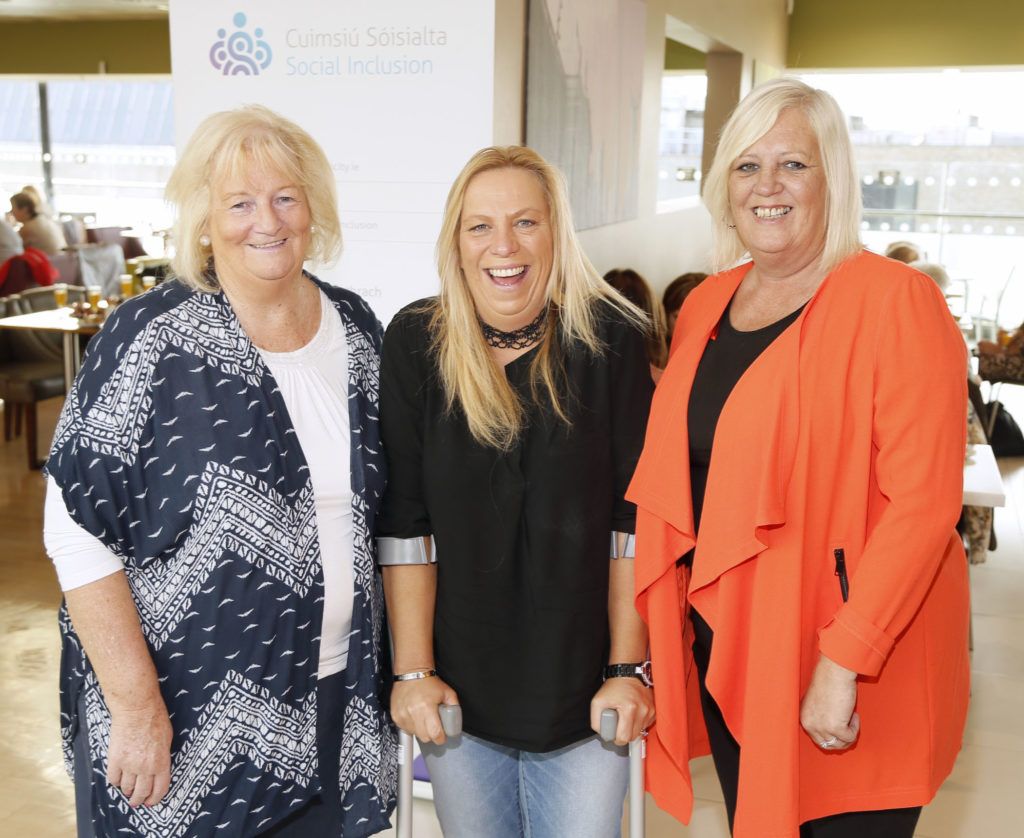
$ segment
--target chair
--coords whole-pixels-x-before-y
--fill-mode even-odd
[[[61,224],[67,244],[72,246],[86,243],[86,230],[85,225],[81,218],[68,215],[61,215]]]
[[[26,288],[51,285],[60,276],[48,255],[40,250],[30,247],[22,253],[13,256],[0,266],[0,295],[8,296],[20,292]]]
[[[77,250],[81,274],[80,283],[86,286],[95,285],[100,287],[104,296],[116,294],[120,291],[120,275],[125,272],[124,252],[119,245],[111,243],[91,245]]]
[[[28,465],[31,470],[41,468],[43,461],[38,456],[37,402],[65,394],[62,357],[61,336],[57,334],[26,330],[3,330],[4,339],[0,345],[0,398],[4,403],[4,440],[11,439],[12,424],[15,437],[21,432],[22,416],[24,420]],[[1,300],[3,317],[55,308],[52,288],[37,288]],[[70,288],[69,301],[84,298],[84,289]]]
[[[84,285],[82,278],[81,260],[77,250],[65,250],[49,258],[58,272],[59,276],[56,282],[79,286]]]
[[[29,265],[23,260],[16,256],[11,258],[6,279],[0,287],[0,296],[5,297],[19,293],[27,288],[36,287],[37,283]]]
[[[138,238],[134,236],[125,237],[124,230],[131,228],[117,227],[91,227],[86,229],[87,242],[99,244],[117,244],[123,250],[123,258],[128,259],[147,255]]]

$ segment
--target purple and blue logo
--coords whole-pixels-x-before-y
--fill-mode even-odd
[[[225,28],[218,29],[217,34],[218,39],[210,49],[210,63],[224,75],[258,75],[270,65],[272,58],[272,52],[268,43],[262,39],[263,33],[262,28],[256,27],[251,35],[243,29],[248,21],[244,13],[238,11],[232,19],[237,30],[229,34]]]

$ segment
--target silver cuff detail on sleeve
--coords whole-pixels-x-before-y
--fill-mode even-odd
[[[635,544],[636,536],[632,533],[620,533],[612,531],[611,535],[610,558],[615,559],[626,558],[630,559],[635,558]],[[621,553],[619,552],[618,541],[620,535],[625,537],[625,541],[623,549]]]
[[[380,537],[376,539],[378,551],[377,564],[383,566],[429,564],[436,562],[436,553],[432,548],[428,555],[423,536],[408,538]]]

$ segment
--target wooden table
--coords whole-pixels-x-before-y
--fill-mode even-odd
[[[99,331],[101,324],[85,322],[73,316],[70,307],[50,310],[38,311],[23,315],[17,315],[0,319],[0,328],[11,329],[23,329],[61,333],[63,337],[63,355],[64,375],[66,391],[70,391],[74,378],[81,366],[80,348],[77,336],[94,334]]]

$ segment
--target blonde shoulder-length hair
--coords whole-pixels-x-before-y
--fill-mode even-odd
[[[820,262],[822,269],[830,271],[845,259],[862,249],[860,240],[861,196],[852,147],[843,113],[831,95],[795,79],[783,77],[758,86],[737,105],[722,130],[715,157],[705,182],[703,198],[714,223],[714,270],[719,271],[732,266],[747,253],[733,225],[729,196],[729,177],[735,161],[752,145],[772,129],[783,110],[798,108],[806,117],[817,140],[826,186],[826,238]]]
[[[204,119],[190,138],[167,183],[165,196],[177,211],[174,227],[175,253],[171,268],[179,280],[196,290],[210,292],[219,290],[215,272],[215,254],[199,240],[208,227],[215,187],[226,180],[243,179],[254,169],[276,169],[302,190],[309,207],[312,226],[307,260],[326,264],[337,258],[341,249],[341,226],[338,214],[334,174],[329,161],[319,144],[298,125],[263,106],[249,105],[240,108],[216,113]]]
[[[552,237],[552,265],[546,293],[547,323],[541,343],[530,365],[531,394],[536,403],[546,402],[564,422],[569,423],[565,402],[565,383],[560,350],[576,344],[596,354],[604,351],[598,328],[599,303],[607,303],[642,330],[648,329],[647,315],[619,295],[599,275],[582,250],[575,233],[564,180],[560,172],[530,148],[519,146],[483,148],[470,159],[453,183],[447,199],[436,251],[441,293],[430,306],[434,354],[450,411],[458,405],[465,415],[472,435],[482,444],[504,450],[513,446],[524,426],[524,405],[492,356],[481,329],[470,289],[461,269],[460,242],[461,217],[467,189],[474,177],[486,171],[506,168],[527,171],[539,181],[546,200]]]

